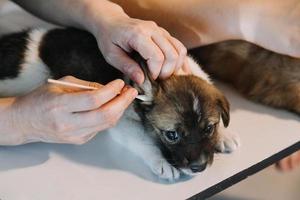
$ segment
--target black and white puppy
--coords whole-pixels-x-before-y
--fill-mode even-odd
[[[136,100],[127,110],[122,118],[116,126],[108,130],[113,139],[143,159],[153,172],[161,178],[171,180],[179,179],[181,173],[192,175],[202,171],[213,161],[214,152],[232,152],[238,145],[238,140],[236,136],[225,131],[219,124],[222,118],[224,126],[228,126],[230,118],[229,113],[229,103],[225,97],[211,82],[208,76],[194,60],[189,58],[188,63],[193,75],[174,75],[166,80],[152,80],[143,59],[136,56],[136,60],[144,70],[146,78],[142,86],[134,85],[140,93],[146,96],[146,101]],[[67,75],[71,75],[81,79],[105,84],[117,78],[124,78],[120,72],[108,64],[100,53],[95,38],[87,32],[71,28],[62,28],[49,30],[35,29],[3,36],[0,40],[0,96],[14,96],[26,94],[45,83],[48,78],[58,79]]]

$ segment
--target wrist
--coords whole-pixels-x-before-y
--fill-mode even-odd
[[[92,1],[88,1],[85,5],[83,9],[83,15],[82,26],[91,33],[96,36],[100,31],[105,30],[107,26],[111,21],[111,20],[116,19],[122,17],[128,17],[128,16],[120,6],[116,4],[106,0],[96,0]]]
[[[1,98],[0,101],[0,129],[1,127],[0,134],[0,145],[16,145],[23,144],[25,140],[24,134],[22,132],[19,128],[19,123],[23,123],[22,122],[18,122],[16,119],[15,113],[13,107],[13,103],[14,105],[15,98]]]

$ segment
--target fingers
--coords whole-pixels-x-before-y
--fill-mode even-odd
[[[19,117],[15,121],[22,121],[20,131],[25,136],[22,140],[27,142],[32,141],[39,141],[61,143],[81,144],[87,141],[93,137],[97,131],[103,130],[116,124],[124,111],[137,95],[137,91],[133,89],[124,88],[124,82],[121,80],[115,80],[103,86],[77,79],[73,77],[66,77],[60,80],[69,82],[78,83],[82,85],[98,86],[102,87],[97,90],[88,91],[66,92],[59,86],[55,84],[47,84],[26,95],[23,96],[16,100],[15,104],[18,108],[15,115]]]
[[[76,78],[77,77],[70,76],[66,76],[64,77],[58,80],[60,80],[68,82],[80,84],[80,85],[91,86],[101,87],[102,85],[98,83],[94,82],[92,82]]]
[[[178,58],[177,63],[175,69],[177,71],[181,69],[184,64],[185,61],[187,57],[187,49],[185,47],[180,41],[173,37],[172,37],[169,39],[173,42],[172,43],[176,49],[177,50]]]
[[[87,112],[78,113],[74,113],[72,119],[73,119],[72,123],[74,124],[78,124],[77,128],[92,127],[98,127],[98,131],[106,129],[114,126],[120,118],[125,110],[135,98],[137,94],[137,91],[133,88],[126,87],[122,90],[121,94],[105,104],[96,110],[91,111]]]
[[[155,80],[158,76],[163,79],[167,78],[172,75],[175,71],[179,70],[183,64],[185,59],[187,50],[182,43],[173,37],[165,30],[161,28],[159,28],[151,34],[150,38],[145,38],[145,35],[140,35],[136,37],[132,40],[130,40],[130,44],[132,48],[139,52],[144,59],[147,60],[147,63],[152,76]]]
[[[144,80],[144,76],[143,72],[140,67],[139,64],[132,59],[119,47],[114,45],[110,50],[110,52],[107,57],[107,62],[114,66],[125,74],[132,80],[139,84],[142,84]]]
[[[300,155],[299,155],[296,153],[295,153],[291,155],[289,159],[289,169],[291,170],[295,169],[295,168],[298,164],[299,157]]]
[[[178,57],[177,62],[175,68],[175,72],[179,71],[182,67],[186,59],[187,51],[186,47],[177,39],[171,36],[165,29],[161,28],[161,30],[168,39],[172,45],[173,45],[177,52]]]
[[[164,56],[164,59],[163,64],[159,73],[159,77],[164,79],[167,78],[172,75],[174,71],[176,71],[178,55],[176,50],[174,47],[166,37],[162,37],[162,35],[158,34],[154,34],[152,37],[153,41],[155,42],[162,52]],[[150,71],[154,69],[151,68],[150,62],[151,64],[151,60],[148,60],[149,66]]]
[[[158,45],[149,37],[144,35],[139,35],[135,38],[130,40],[130,46],[140,54],[147,62],[148,67],[153,79],[156,79],[159,75],[164,63],[165,57],[162,51]],[[157,40],[162,39],[159,37],[157,37]]]
[[[73,83],[85,86],[93,87],[98,88],[100,88],[104,85],[98,84],[100,83],[93,82],[82,80],[72,76],[66,76],[58,80],[65,82]],[[60,85],[59,87],[66,92],[75,92],[82,91],[85,89],[75,87],[65,86],[64,85]]]
[[[133,61],[128,56],[125,52],[129,52],[133,50],[137,51],[146,61],[153,80],[159,77],[164,79],[167,78],[180,68],[183,64],[186,53],[187,50],[181,42],[173,37],[165,30],[156,25],[154,22],[134,19],[130,19],[127,21],[123,22],[124,29],[121,28],[117,34],[113,34],[111,43],[104,42],[99,39],[99,43],[102,44],[102,51],[107,61],[114,66],[129,76],[133,80],[140,84],[144,80],[144,76],[139,76],[138,74],[143,71],[138,70],[139,66]]]
[[[91,111],[70,113],[69,115],[64,115],[60,120],[56,120],[56,124],[54,128],[50,129],[54,132],[49,137],[45,137],[44,141],[47,142],[63,143],[74,144],[83,144],[85,143],[95,136],[98,132],[114,126],[118,121],[121,117],[125,110],[135,98],[138,92],[133,88],[127,86],[120,90],[120,95],[115,97],[111,100],[104,103],[101,107]],[[54,118],[57,119],[57,117]]]
[[[120,111],[124,111],[130,104],[135,98],[137,95],[138,94],[136,89],[132,88],[128,86],[122,91],[122,93],[118,96],[101,107],[102,111],[104,110],[114,111],[117,113]]]
[[[290,167],[289,164],[289,158],[285,158],[283,159],[276,164],[278,165],[276,165],[279,170],[284,171],[288,171]]]
[[[121,91],[124,86],[124,81],[118,79],[111,82],[101,87],[100,89],[91,91],[83,91],[74,93],[70,93],[64,94],[64,95],[61,100],[65,106],[68,111],[73,112],[79,112],[97,109],[98,108],[109,101],[117,96]]]
[[[299,151],[297,152],[296,152],[289,156],[283,159],[276,164],[276,167],[280,170],[285,172],[288,171],[295,169],[296,167],[300,165],[300,151]]]
[[[191,69],[189,63],[189,62],[187,57],[185,57],[184,62],[180,69],[176,72],[176,74],[181,75],[193,74],[192,73]]]

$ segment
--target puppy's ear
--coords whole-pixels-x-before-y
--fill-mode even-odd
[[[228,101],[224,95],[220,95],[222,96],[218,99],[218,105],[220,110],[220,114],[224,125],[224,127],[228,127],[230,120],[230,105]]]
[[[135,51],[132,55],[133,59],[139,64],[144,74],[145,78],[144,82],[140,85],[133,83],[133,87],[137,89],[140,96],[142,96],[143,105],[144,104],[148,104],[152,103],[154,94],[155,94],[158,88],[158,83],[155,81],[153,79],[147,66],[147,64],[145,60],[136,52]]]

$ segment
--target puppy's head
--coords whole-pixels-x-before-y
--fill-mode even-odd
[[[221,118],[226,128],[229,123],[229,104],[225,97],[214,86],[198,77],[192,75],[178,76],[174,75],[165,80],[161,80],[153,81],[145,67],[143,67],[145,72],[146,78],[144,84],[140,86],[136,86],[140,93],[146,95],[146,101],[135,100],[135,109],[140,116],[145,126],[150,129],[162,152],[167,160],[173,165],[185,173],[189,174],[203,171],[212,162],[216,144],[218,140],[218,128]]]

